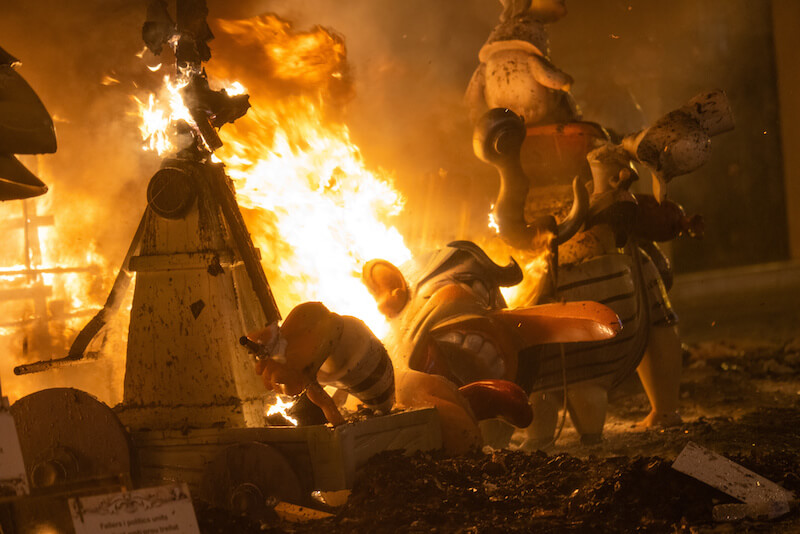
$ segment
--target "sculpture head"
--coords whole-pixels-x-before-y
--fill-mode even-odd
[[[397,368],[404,368],[442,376],[459,386],[486,379],[515,380],[519,349],[533,345],[562,342],[591,341],[613,337],[619,329],[619,320],[610,309],[595,303],[560,303],[509,310],[499,288],[517,285],[522,281],[522,270],[513,259],[505,266],[497,264],[476,244],[468,241],[455,241],[442,249],[403,265],[402,270],[389,264],[385,266],[393,275],[402,274],[408,301],[399,313],[390,318],[391,332],[384,342]]]
[[[279,332],[286,344],[281,350],[260,362],[257,372],[263,376],[267,388],[285,395],[296,396],[303,392],[310,383],[315,382],[319,369],[335,348],[342,334],[343,326],[340,316],[331,312],[319,302],[308,302],[296,306],[288,315],[281,325]],[[269,327],[247,335],[250,340],[265,346],[278,346],[275,341],[278,330]]]
[[[507,267],[496,264],[475,243],[457,240],[447,247],[403,266],[403,271],[388,262],[377,260],[369,262],[364,270],[364,281],[382,305],[382,311],[391,319],[392,331],[386,347],[395,360],[412,369],[442,375],[457,384],[465,384],[481,378],[501,378],[516,371],[512,360],[515,352],[490,317],[491,312],[506,307],[499,287],[517,284],[523,276],[519,267],[513,260]],[[372,289],[380,286],[379,292]]]

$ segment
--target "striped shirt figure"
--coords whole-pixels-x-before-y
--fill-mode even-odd
[[[648,255],[637,249],[634,254],[612,254],[600,256],[582,263],[559,266],[558,298],[567,301],[592,300],[610,307],[619,317],[624,328],[615,339],[609,341],[577,344],[565,347],[567,383],[571,384],[587,381],[598,381],[610,389],[617,386],[636,369],[644,353],[649,325],[672,325],[677,323],[677,318],[671,307],[658,271]],[[558,346],[528,348],[520,356],[519,384],[528,392],[558,391],[563,388],[562,360]]]
[[[340,341],[319,370],[317,378],[321,385],[337,387],[356,397],[367,407],[377,412],[387,414],[393,406],[395,399],[395,386],[393,365],[383,345],[361,320],[350,316],[339,316],[344,326]]]

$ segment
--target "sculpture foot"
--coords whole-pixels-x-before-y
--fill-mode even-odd
[[[654,410],[649,413],[647,417],[638,423],[637,426],[645,429],[660,428],[667,428],[681,425],[683,421],[680,415],[677,411],[673,412],[657,412]]]

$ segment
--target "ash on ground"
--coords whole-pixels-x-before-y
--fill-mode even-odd
[[[230,532],[440,532],[478,533],[511,532],[698,532],[800,532],[800,513],[797,509],[774,521],[745,520],[732,523],[715,523],[712,518],[712,506],[736,500],[670,468],[673,459],[690,440],[724,455],[793,492],[800,492],[800,387],[800,340],[779,344],[736,342],[699,343],[688,347],[681,390],[683,416],[686,422],[682,426],[664,430],[641,430],[634,424],[650,410],[645,396],[634,381],[613,400],[602,444],[585,448],[568,421],[557,444],[547,451],[485,450],[454,458],[434,452],[406,456],[390,451],[374,457],[360,474],[347,504],[335,510],[333,518],[294,524],[276,519],[260,524],[199,505],[198,516],[203,534]]]

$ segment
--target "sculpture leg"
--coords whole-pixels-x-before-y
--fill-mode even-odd
[[[572,385],[568,388],[567,402],[568,410],[573,424],[581,437],[581,442],[585,445],[595,444],[600,442],[608,405],[608,399],[607,388],[591,382]]]
[[[645,427],[663,427],[679,425],[682,421],[678,412],[679,406],[679,390],[682,361],[682,354],[676,326],[652,326],[649,333],[649,339],[644,356],[637,369],[641,381],[651,405],[651,412],[640,424]]]
[[[563,397],[561,392],[551,392],[547,393],[535,393],[531,395],[530,400],[531,406],[533,410],[533,421],[526,429],[527,438],[520,447],[525,450],[536,450],[547,446],[552,443],[555,433],[558,421],[559,411],[563,404]]]

